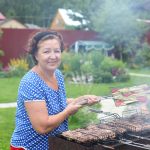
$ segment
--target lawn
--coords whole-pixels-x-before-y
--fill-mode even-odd
[[[0,103],[5,102],[5,103],[8,102],[12,102],[16,101],[18,87],[20,80],[20,78],[0,78]]]
[[[15,125],[14,124],[15,112],[15,108],[9,108],[7,109],[0,109],[0,150],[9,150],[10,140]]]
[[[150,78],[143,77],[131,77],[131,80],[128,82],[119,83],[103,84],[75,84],[67,83],[66,81],[66,86],[67,96],[70,97],[74,97],[85,94],[89,94],[104,95],[110,95],[111,91],[112,88],[117,87],[119,88],[127,86],[132,86],[140,84],[148,83],[149,85],[150,81]],[[0,103],[3,103],[12,102],[16,101],[17,97],[17,93],[20,80],[20,78],[0,78]]]
[[[122,83],[102,84],[81,84],[83,85],[71,84],[66,82],[66,86],[67,96],[70,97],[74,97],[85,94],[108,95],[110,95],[112,87],[113,88],[119,87],[117,88],[132,86],[140,84],[148,83],[149,85],[150,81],[150,78],[136,77],[131,77],[131,80],[127,82]],[[8,150],[9,148],[10,138],[15,126],[14,124],[15,114],[15,108],[10,108],[4,109],[0,109],[0,150]],[[21,78],[3,78],[5,79],[0,79],[0,102],[14,102],[16,99],[17,95],[17,91],[20,79]],[[75,124],[71,124],[70,127],[75,126]]]

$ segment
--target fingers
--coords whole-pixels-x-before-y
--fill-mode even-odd
[[[100,101],[100,97],[99,96],[91,95],[87,95],[85,96],[88,101],[88,105],[92,105]]]

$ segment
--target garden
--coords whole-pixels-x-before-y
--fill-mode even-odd
[[[66,24],[63,29],[66,30],[87,30],[99,33],[100,39],[114,46],[113,51],[114,57],[110,56],[109,57],[101,54],[102,49],[98,51],[91,50],[90,52],[77,54],[68,52],[63,52],[62,57],[62,61],[60,69],[64,75],[67,97],[75,97],[87,94],[93,94],[103,96],[111,95],[111,89],[128,87],[143,84],[149,84],[150,78],[145,76],[134,76],[130,73],[150,75],[150,41],[149,36],[144,36],[149,33],[150,29],[149,23],[149,11],[150,9],[148,0],[138,0],[134,1],[128,0],[124,1],[120,0],[116,1],[116,0],[107,1],[101,0],[89,0],[83,1],[79,0],[65,1],[51,1],[47,0],[37,1],[33,0],[27,1],[12,1],[0,0],[1,11],[5,13],[9,19],[17,19],[23,23],[33,23],[42,27],[50,29],[50,23],[54,18],[55,14],[59,8],[71,9],[76,12],[80,12],[83,18],[72,14],[72,18],[81,23],[79,26],[69,26]],[[3,63],[0,59],[0,104],[5,103],[16,102],[17,98],[17,93],[19,84],[22,77],[34,64],[31,57],[23,56],[19,58],[12,58],[7,67],[3,67]],[[13,131],[15,127],[15,120],[16,108],[0,108],[0,150],[9,150],[10,140]],[[83,127],[90,123],[96,123],[100,121],[95,114],[88,111],[88,107],[83,107],[73,116],[69,117],[69,129],[74,129]],[[13,52],[14,42],[13,45],[6,42],[10,47],[9,51]],[[96,104],[92,107],[101,109],[101,104]],[[0,58],[5,55],[4,51],[0,49]],[[2,40],[4,35],[0,30],[0,39]],[[57,20],[58,25],[62,25],[61,20]],[[68,35],[70,39],[77,35]],[[21,43],[19,40],[17,46]],[[13,41],[11,33],[11,41]],[[88,22],[85,25],[84,22]]]
[[[129,69],[126,64],[119,60],[115,60],[104,56],[99,53],[92,53],[85,55],[77,55],[69,53],[63,53],[62,59],[62,63],[60,67],[63,73],[65,78],[67,97],[76,97],[85,94],[94,94],[104,96],[110,95],[112,89],[117,87],[120,88],[146,83],[149,83],[149,78],[135,77],[128,75],[132,72],[139,73],[142,69]],[[32,65],[34,65],[30,59],[23,58],[14,59],[10,60],[9,67],[5,70],[1,70],[0,75],[0,92],[1,90],[0,97],[0,103],[4,103],[15,102],[17,98],[17,91],[21,77],[29,70]],[[0,129],[1,133],[0,140],[0,149],[9,150],[9,146],[11,135],[15,127],[15,114],[16,108],[0,108]],[[77,113],[73,116],[69,118],[69,128],[72,129],[83,127],[92,122],[100,122],[96,115],[88,111],[88,107],[84,107]],[[92,107],[100,108],[101,106],[100,104],[96,104]],[[141,71],[149,74],[150,72],[148,69]]]

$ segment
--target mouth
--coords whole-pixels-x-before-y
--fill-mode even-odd
[[[48,62],[48,64],[55,64],[59,62],[55,61],[53,62]]]

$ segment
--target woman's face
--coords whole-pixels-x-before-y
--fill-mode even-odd
[[[44,41],[43,40],[40,44],[39,42],[37,54],[35,55],[37,62],[38,60],[38,65],[43,69],[49,71],[55,71],[53,70],[57,69],[61,62],[61,55],[60,42],[56,39],[48,39]]]

